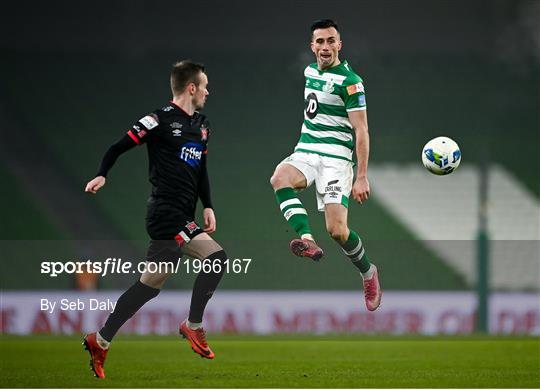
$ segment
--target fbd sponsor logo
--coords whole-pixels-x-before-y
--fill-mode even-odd
[[[318,109],[318,103],[317,96],[315,93],[311,93],[307,95],[305,102],[305,111],[306,115],[309,119],[313,119],[317,115]]]
[[[199,165],[201,160],[203,151],[203,147],[201,144],[193,142],[188,142],[182,146],[178,153],[178,157],[189,165],[195,167]]]

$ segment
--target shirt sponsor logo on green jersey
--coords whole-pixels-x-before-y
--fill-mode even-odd
[[[313,119],[317,115],[318,107],[318,102],[317,97],[315,93],[310,93],[307,97],[305,101],[305,110],[306,114],[309,119]]]

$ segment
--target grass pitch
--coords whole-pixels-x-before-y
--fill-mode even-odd
[[[512,387],[540,387],[540,338],[448,337],[422,337],[292,336],[242,337],[210,336],[209,342],[216,354],[216,359],[211,361],[199,357],[192,352],[186,341],[171,337],[139,337],[119,335],[110,350],[105,367],[107,376],[105,380],[95,379],[89,370],[89,354],[81,348],[81,337],[21,337],[1,336],[0,341],[2,387],[121,388],[171,388],[262,388],[302,388],[323,387],[327,388],[456,387]]]

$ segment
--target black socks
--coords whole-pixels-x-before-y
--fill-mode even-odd
[[[99,332],[102,337],[109,342],[110,342],[123,324],[130,318],[147,302],[159,294],[160,290],[150,287],[138,281],[121,295],[117,302],[114,312],[110,314],[104,326]]]
[[[220,260],[220,272],[214,272],[214,266],[211,267],[211,272],[205,273],[201,270],[194,283],[188,320],[192,323],[201,323],[206,305],[212,296],[220,281],[223,275],[225,267],[224,263],[227,259],[227,255],[223,249],[208,256],[207,258],[210,259],[213,265],[215,260]]]
[[[105,324],[99,333],[106,341],[111,342],[113,338],[123,324],[128,320],[146,303],[159,294],[160,290],[146,285],[138,281],[121,295],[117,302],[114,312],[110,314]],[[193,323],[201,323],[204,311],[208,302],[212,296],[222,277],[225,269],[224,263],[227,259],[226,253],[223,249],[208,256],[213,265],[216,260],[220,260],[219,272],[213,272],[216,267],[212,266],[210,272],[206,273],[201,270],[194,283],[188,320]]]

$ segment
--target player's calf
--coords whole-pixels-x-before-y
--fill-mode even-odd
[[[179,332],[191,345],[194,352],[207,359],[213,359],[215,355],[208,345],[206,338],[206,334],[202,326],[203,315],[207,304],[217,287],[224,273],[224,269],[223,265],[227,258],[225,251],[221,249],[216,252],[203,257],[211,261],[211,266],[208,272],[201,270],[194,283],[189,314],[188,318],[179,325]],[[190,248],[192,253],[196,251],[198,242],[192,240],[193,245]],[[199,248],[200,253],[204,252],[204,248]]]
[[[371,311],[375,310],[379,307],[382,295],[380,284],[378,278],[378,272],[376,267],[369,260],[361,239],[357,233],[351,230],[347,239],[344,243],[340,244],[346,256],[350,259],[352,263],[360,272],[363,279],[366,307]]]

